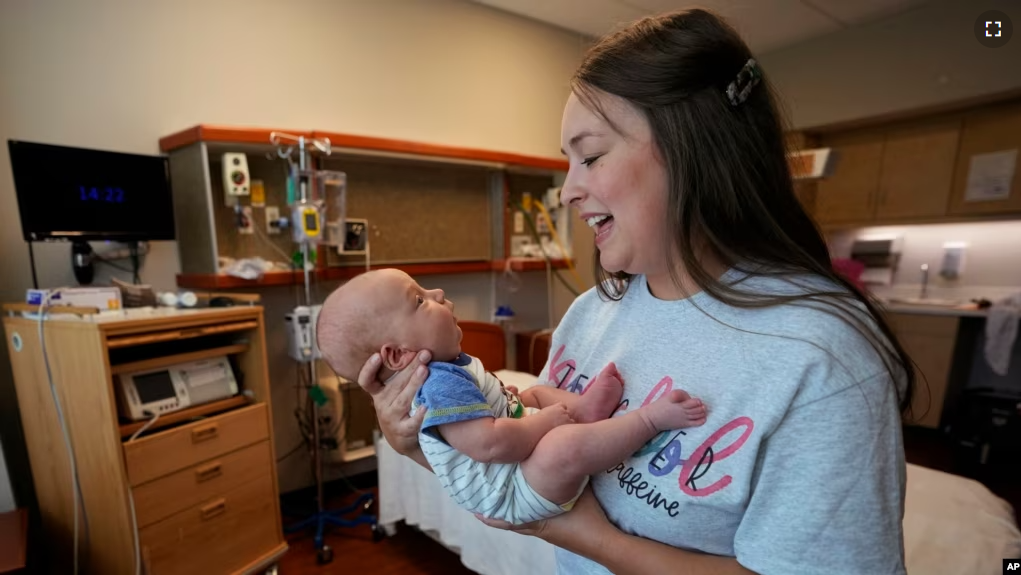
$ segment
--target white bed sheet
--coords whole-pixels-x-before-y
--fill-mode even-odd
[[[904,527],[907,570],[910,575],[1001,573],[1003,558],[1021,557],[1021,537],[1010,505],[976,481],[908,464]],[[556,572],[553,547],[542,540],[488,527],[452,502],[434,476],[410,460],[398,455],[382,438],[377,445],[380,508],[379,523],[387,528],[402,520],[425,531],[459,554],[465,566],[482,575],[552,575]],[[505,384],[524,389],[534,384],[535,377],[525,373],[503,370],[495,373]]]

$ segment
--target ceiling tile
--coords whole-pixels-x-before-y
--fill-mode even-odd
[[[601,36],[623,25],[646,15],[645,11],[614,0],[474,0],[479,3],[596,37]]]
[[[924,4],[928,0],[854,0],[853,2],[845,0],[803,0],[807,4],[813,6],[846,24],[855,25],[890,17],[897,15]]]
[[[792,44],[839,30],[841,26],[838,22],[798,0],[702,0],[697,3],[683,0],[625,0],[628,4],[652,13],[660,13],[697,6],[713,10],[728,20],[739,32],[754,53],[762,53],[786,45]]]

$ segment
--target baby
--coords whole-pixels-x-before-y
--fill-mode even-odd
[[[656,401],[621,416],[612,417],[623,395],[622,379],[613,363],[606,366],[581,395],[539,384],[519,394],[485,371],[479,360],[460,352],[461,331],[453,314],[454,306],[441,290],[425,290],[404,272],[387,268],[358,276],[328,296],[320,313],[317,329],[318,343],[326,362],[341,376],[354,381],[360,369],[373,353],[380,352],[383,362],[378,379],[385,381],[412,363],[419,350],[428,349],[433,355],[429,376],[415,398],[411,412],[427,409],[419,436],[422,452],[444,487],[461,507],[483,516],[521,525],[568,511],[581,494],[589,475],[608,469],[636,451],[660,432],[704,424],[706,407],[683,391],[673,390]]]

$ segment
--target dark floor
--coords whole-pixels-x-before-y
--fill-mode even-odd
[[[1017,520],[1021,523],[1021,464],[1010,467],[988,467],[972,464],[955,455],[952,445],[947,437],[934,430],[914,427],[905,428],[904,438],[906,457],[909,463],[954,474],[972,478],[981,482],[994,493],[1007,501],[1013,506]]]
[[[333,549],[333,561],[327,564],[318,564],[312,529],[286,536],[290,549],[278,564],[280,575],[343,575],[358,574],[389,575],[468,575],[474,573],[462,565],[458,556],[417,530],[400,523],[395,536],[375,541],[370,525],[360,525],[350,529],[334,528],[326,534],[325,543]],[[327,499],[330,509],[339,509],[354,502],[359,495],[346,486],[335,482],[329,485]],[[285,513],[285,525],[303,517],[287,516],[288,509],[299,508],[312,501],[313,493],[309,491],[286,494],[282,500]],[[354,487],[376,495],[375,472],[354,478]],[[376,513],[378,507],[374,504],[368,513]]]
[[[333,562],[323,565],[318,564],[311,530],[287,536],[290,549],[279,563],[280,575],[321,575],[363,573],[386,575],[460,575],[473,573],[460,563],[459,557],[414,528],[399,523],[397,535],[374,542],[371,528],[366,524],[352,529],[334,529],[326,535],[326,542],[334,551]],[[992,471],[962,464],[955,456],[948,440],[937,432],[918,428],[907,428],[904,436],[907,461],[913,464],[975,478],[1013,505],[1016,515],[1021,507],[1021,476],[1009,471]],[[327,497],[331,508],[338,508],[350,503],[359,495],[346,485],[335,482],[329,486]],[[312,492],[306,491],[284,495],[284,507],[307,505],[312,499]],[[355,477],[353,487],[375,493],[375,473]],[[301,518],[291,516],[284,521]]]

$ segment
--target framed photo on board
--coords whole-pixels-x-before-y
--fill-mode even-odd
[[[365,255],[368,248],[368,219],[363,219],[345,218],[343,240],[338,246],[338,253],[346,255]]]

